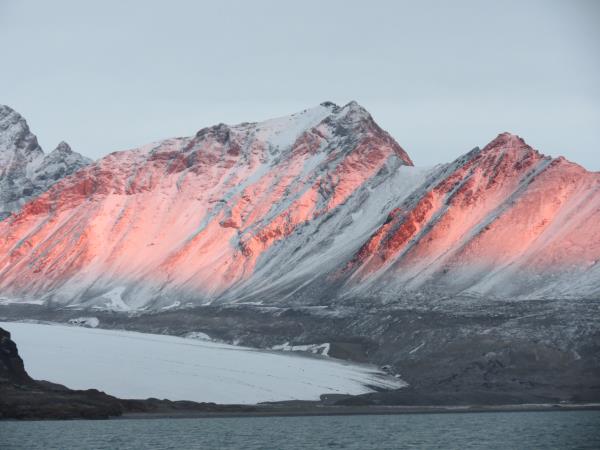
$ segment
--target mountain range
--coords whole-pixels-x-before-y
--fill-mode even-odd
[[[96,306],[114,310],[157,309],[171,306],[246,302],[282,305],[340,303],[347,301],[415,302],[461,296],[505,299],[592,298],[600,295],[600,176],[562,158],[545,157],[514,134],[502,133],[482,149],[476,148],[451,163],[429,168],[416,168],[402,147],[375,123],[370,114],[354,101],[342,107],[329,102],[290,116],[261,122],[207,127],[190,137],[170,139],[130,150],[113,153],[92,163],[63,144],[45,156],[22,117],[3,107],[2,160],[3,208],[14,212],[0,223],[0,292],[4,297],[39,299],[63,305]]]
[[[529,400],[599,398],[600,330],[596,319],[600,294],[600,175],[565,159],[544,156],[515,134],[502,133],[481,149],[477,147],[452,162],[430,167],[414,167],[408,153],[355,101],[342,106],[327,102],[295,114],[262,122],[206,127],[192,136],[174,138],[110,154],[92,163],[63,144],[45,156],[23,118],[8,107],[0,108],[0,291],[1,302],[25,308],[3,314],[7,320],[26,317],[60,321],[75,320],[78,309],[94,310],[102,326],[175,334],[201,332],[225,341],[260,347],[329,344],[331,356],[383,364],[422,392],[469,392],[473,398],[508,398],[526,389]],[[374,394],[368,402],[397,401]],[[25,305],[44,304],[36,310]]]

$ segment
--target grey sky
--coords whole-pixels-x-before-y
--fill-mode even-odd
[[[166,137],[188,135],[207,125],[259,120],[295,112],[329,99],[341,105],[354,98],[369,110],[377,122],[395,137],[419,166],[449,161],[477,145],[484,145],[501,131],[516,132],[541,151],[554,156],[562,155],[593,170],[600,170],[600,2],[592,0],[494,1],[266,1],[126,1],[0,0],[0,102],[11,106],[25,116],[47,152],[63,139],[87,156],[96,157]]]

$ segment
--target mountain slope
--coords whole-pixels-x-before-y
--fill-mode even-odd
[[[441,170],[429,189],[393,210],[386,221],[355,256],[346,269],[355,292],[372,295],[385,289],[392,297],[408,292],[423,291],[448,297],[458,295],[542,298],[547,297],[594,297],[600,293],[600,174],[590,172],[562,158],[551,159],[538,153],[517,136],[505,133],[500,135],[482,150],[477,149]]]
[[[342,107],[327,103],[289,117],[231,127],[223,125],[202,129],[194,137],[173,139],[108,156],[60,182],[43,195],[26,205],[20,213],[1,224],[4,238],[0,243],[0,284],[4,295],[49,295],[60,302],[89,301],[126,309],[123,299],[136,308],[151,300],[160,305],[170,304],[174,293],[207,302],[243,290],[257,291],[272,280],[255,275],[277,254],[281,270],[289,275],[291,260],[310,259],[310,255],[329,247],[329,269],[360,245],[360,240],[374,230],[387,200],[400,201],[422,175],[400,171],[399,167],[413,164],[399,145],[376,125],[369,114],[355,102]],[[369,206],[377,209],[357,222],[350,217],[375,193],[380,198]],[[352,239],[334,240],[337,231],[352,228]],[[314,274],[299,272],[294,283]],[[316,268],[312,259],[309,271]]]
[[[371,302],[396,300],[409,301],[461,296],[548,298],[591,297],[600,294],[599,176],[561,158],[553,160],[538,153],[513,134],[502,134],[482,150],[476,149],[450,164],[427,169],[415,168],[405,151],[355,101],[341,107],[328,102],[294,115],[262,122],[204,128],[192,137],[171,139],[132,150],[114,153],[61,180],[0,225],[0,294],[10,298],[40,298],[64,304],[118,309],[175,307],[186,303],[243,302],[285,305],[349,303],[359,299]]]
[[[47,190],[53,184],[60,179],[76,171],[92,161],[72,151],[67,143],[62,142],[50,154],[45,154],[38,144],[36,136],[31,133],[25,120],[17,112],[6,106],[0,105],[0,220],[6,218],[11,212],[15,212],[28,200]]]

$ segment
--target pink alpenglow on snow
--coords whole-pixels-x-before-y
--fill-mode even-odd
[[[191,137],[170,139],[131,150],[113,153],[63,179],[0,223],[0,294],[8,298],[53,300],[58,303],[121,310],[171,306],[174,296],[184,304],[250,301],[268,303],[342,301],[348,298],[396,298],[426,291],[431,295],[486,295],[491,297],[590,296],[600,293],[600,176],[565,160],[543,156],[516,136],[503,133],[481,150],[475,149],[452,163],[428,168],[415,168],[405,151],[355,102],[342,107],[326,103],[290,116],[261,122],[207,127]]]

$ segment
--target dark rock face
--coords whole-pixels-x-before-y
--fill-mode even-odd
[[[0,328],[0,419],[68,419],[83,418],[98,419],[121,415],[123,409],[119,400],[104,393],[93,389],[81,391],[71,390],[61,385],[31,379],[25,370],[23,362],[19,355],[15,342],[11,340],[10,333]]]
[[[11,339],[10,333],[0,327],[0,383],[12,383],[25,384],[30,383],[33,381],[25,371],[23,362],[18,353],[16,345]]]

